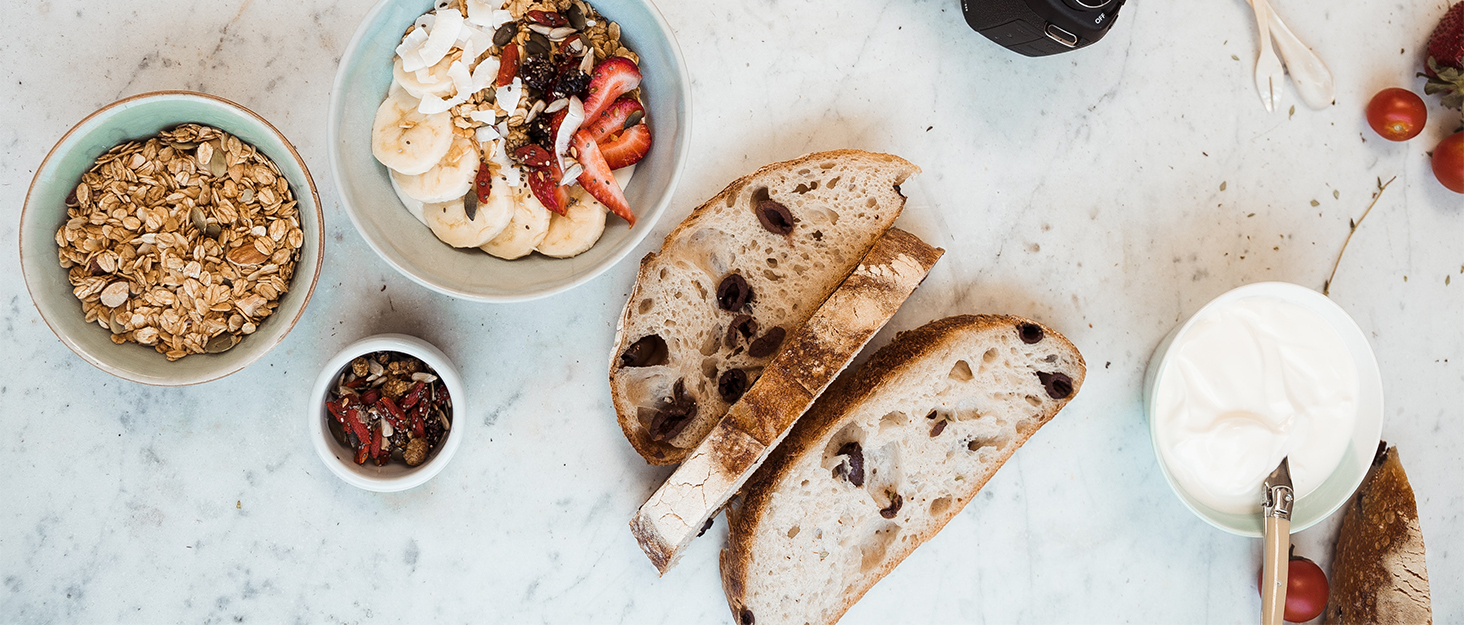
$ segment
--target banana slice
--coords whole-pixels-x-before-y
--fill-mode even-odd
[[[402,191],[396,180],[396,176],[395,172],[391,172],[390,183],[394,191],[406,210],[414,217],[425,226],[427,225],[423,213],[423,202],[409,196]]]
[[[393,70],[394,82],[401,87],[410,95],[419,99],[428,93],[443,99],[453,92],[454,84],[447,72],[452,62],[452,58],[445,58],[432,67],[414,72],[406,72],[403,67],[403,60],[399,56],[394,59]]]
[[[378,108],[372,130],[372,153],[380,163],[397,172],[412,175],[425,173],[445,157],[451,147],[454,134],[452,128],[451,113],[445,112],[426,116],[417,111],[418,100],[402,89],[392,91]]]
[[[440,240],[454,247],[463,248],[482,246],[492,240],[502,232],[508,224],[501,219],[501,211],[476,211],[472,219],[466,215],[464,200],[460,198],[449,202],[424,204],[423,212],[426,224]]]
[[[512,220],[504,231],[481,247],[482,250],[496,257],[510,260],[529,255],[545,237],[548,231],[552,215],[533,194],[527,193],[522,200],[517,200]],[[496,187],[492,193],[497,193]]]
[[[424,173],[416,175],[407,175],[392,171],[391,176],[403,193],[424,203],[441,203],[462,197],[472,189],[480,164],[479,154],[472,140],[453,134],[450,149],[440,162]]]
[[[597,200],[576,186],[572,188],[571,195],[574,199],[567,208],[565,215],[552,214],[546,236],[537,246],[536,250],[547,256],[558,258],[569,258],[589,250],[598,240],[605,230],[607,209]]]

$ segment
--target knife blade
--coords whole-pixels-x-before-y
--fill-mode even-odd
[[[1264,528],[1262,607],[1262,625],[1281,625],[1283,621],[1289,566],[1288,560],[1291,510],[1294,500],[1292,482],[1289,471],[1289,457],[1284,457],[1276,468],[1263,482],[1263,506]]]

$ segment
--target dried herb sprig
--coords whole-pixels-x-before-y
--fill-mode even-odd
[[[1372,200],[1364,212],[1358,219],[1349,221],[1350,230],[1338,255],[1328,279],[1324,283],[1322,292],[1324,296],[1329,296],[1330,286],[1334,279],[1342,257],[1352,237],[1373,208],[1379,200],[1383,192],[1397,178],[1395,176],[1384,182],[1378,177],[1378,187],[1372,196]]]

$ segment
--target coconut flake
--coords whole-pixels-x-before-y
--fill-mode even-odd
[[[395,50],[397,55],[402,59],[404,71],[413,72],[431,65],[423,61],[419,51],[428,38],[427,30],[418,27],[405,37]]]
[[[495,95],[498,108],[506,114],[511,116],[517,108],[523,91],[522,80],[518,77],[514,77],[510,84],[497,88]]]
[[[512,12],[508,10],[497,10],[493,12],[491,19],[491,28],[495,31],[504,24],[514,21],[514,18]]]
[[[456,90],[455,99],[460,99],[465,102],[472,92],[472,85],[471,76],[466,65],[463,61],[459,60],[454,62],[448,67],[447,75],[452,82]]]
[[[573,159],[565,161],[572,164],[564,170],[564,174],[559,182],[560,186],[566,186],[577,179],[584,171],[583,166]]]
[[[418,107],[418,111],[425,115],[431,115],[445,112],[463,101],[456,98],[445,100],[437,96],[429,93],[424,94]]]
[[[442,11],[438,11],[427,40],[423,43],[419,52],[422,61],[428,66],[434,65],[447,55],[456,43],[463,24],[463,15],[454,8]]]
[[[564,157],[574,134],[584,121],[585,115],[583,104],[577,96],[571,96],[568,105],[565,109],[565,117],[561,123],[554,142],[554,150],[560,166],[563,170],[565,161]]]
[[[490,125],[479,126],[475,131],[475,138],[480,145],[485,145],[501,137],[494,128]],[[473,112],[470,116],[477,115],[482,112]],[[480,121],[477,117],[474,117],[475,120]]]
[[[470,23],[481,26],[490,25],[492,24],[494,13],[502,9],[504,4],[504,0],[463,0],[467,11],[467,19]]]
[[[492,87],[496,79],[500,65],[500,59],[497,57],[489,57],[477,65],[472,71],[471,80],[471,89],[472,93],[476,93],[485,89]]]
[[[505,146],[506,141],[497,141],[491,154],[490,161],[500,166],[500,172],[504,177],[507,184],[512,187],[518,187],[522,186],[521,172],[518,169],[509,159],[506,153]]]

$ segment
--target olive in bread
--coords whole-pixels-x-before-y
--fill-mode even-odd
[[[949,522],[977,493],[1012,454],[1076,395],[1085,378],[1085,364],[1077,349],[1060,334],[1036,322],[1009,316],[968,315],[941,319],[902,334],[875,354],[856,374],[844,374],[798,423],[729,507],[729,539],[720,559],[723,584],[735,622],[761,625],[834,623],[881,578]]]
[[[653,465],[680,463],[752,384],[789,335],[795,334],[894,222],[905,204],[898,186],[920,169],[897,156],[850,150],[817,153],[764,167],[738,180],[696,209],[667,237],[661,249],[642,259],[636,283],[619,321],[609,368],[609,383],[620,426],[635,450]]]

